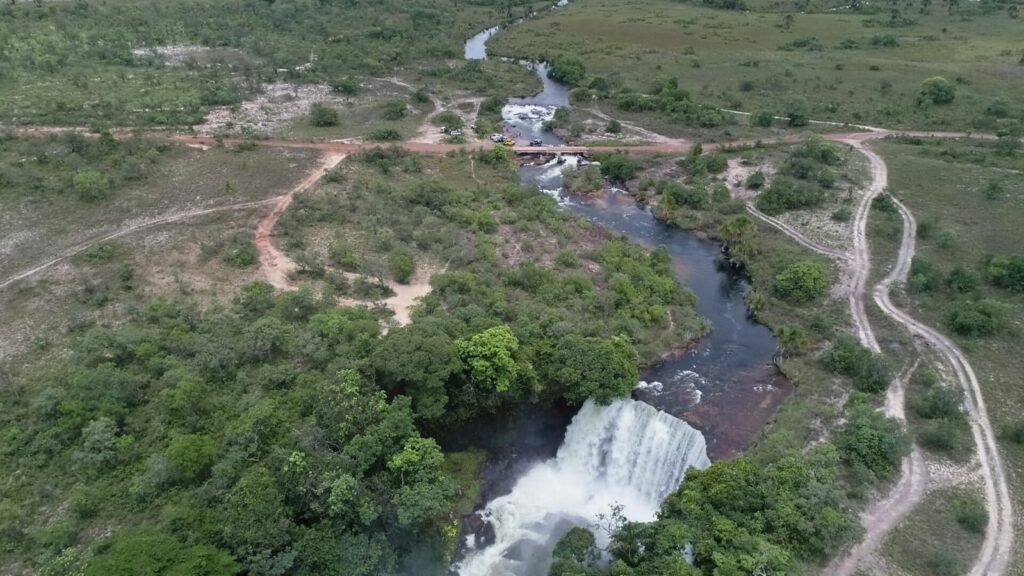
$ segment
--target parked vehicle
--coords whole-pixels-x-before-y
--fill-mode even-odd
[[[534,147],[538,147],[543,146],[543,141],[540,139],[533,139],[529,142],[529,146]]]

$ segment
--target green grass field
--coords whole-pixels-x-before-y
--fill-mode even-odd
[[[792,102],[803,102],[810,118],[896,127],[993,130],[1020,116],[1024,95],[1020,88],[1024,77],[1019,40],[1024,31],[1021,21],[1007,17],[1005,12],[968,17],[947,15],[945,8],[935,7],[928,16],[902,7],[915,24],[899,27],[885,26],[887,16],[843,13],[793,14],[791,22],[781,14],[716,10],[670,0],[577,0],[566,8],[515,27],[493,39],[494,53],[552,60],[565,55],[581,58],[589,75],[620,79],[626,87],[645,92],[657,76],[675,77],[697,102],[746,111],[768,110],[781,115]],[[918,106],[917,98],[923,80],[940,75],[955,84],[956,96],[952,104]],[[997,100],[1005,105],[985,112]]]

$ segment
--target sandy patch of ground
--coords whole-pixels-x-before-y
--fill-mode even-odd
[[[423,297],[430,293],[432,289],[430,282],[433,275],[444,271],[446,269],[430,266],[419,266],[408,284],[402,284],[392,281],[387,281],[383,283],[393,291],[394,295],[372,303],[347,297],[338,298],[338,304],[345,306],[381,306],[391,310],[394,315],[394,320],[399,326],[408,324],[411,320],[411,309]],[[345,276],[352,281],[363,277],[358,274],[346,272]]]
[[[250,131],[254,134],[269,134],[280,130],[290,123],[309,114],[313,105],[319,103],[340,105],[345,99],[335,95],[329,86],[322,84],[307,84],[274,83],[263,85],[261,93],[254,98],[235,106],[212,107],[203,124],[193,127],[198,134],[211,135],[238,130],[245,132]]]

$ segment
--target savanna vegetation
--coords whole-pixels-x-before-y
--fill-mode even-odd
[[[1016,169],[1021,166],[1021,154],[997,141],[908,139],[888,140],[878,146],[889,167],[891,191],[913,212],[918,222],[917,255],[912,264],[910,280],[894,295],[913,313],[951,336],[968,357],[977,373],[993,425],[1000,431],[1003,458],[1012,471],[1022,469],[1024,458],[1014,432],[1019,428],[1021,399],[1017,384],[1022,368],[1017,351],[1021,347],[1019,325],[1024,309],[1015,281],[1021,254],[1019,238],[1023,199],[1019,192],[1024,182]],[[912,430],[921,445],[934,454],[959,461],[966,457],[972,440],[961,407],[961,392],[925,370],[912,378],[908,402]],[[915,557],[893,544],[892,551],[904,563],[920,562],[914,573],[928,573],[923,554]],[[954,548],[954,557],[941,559],[952,567],[948,570],[935,568],[930,573],[954,573],[968,561]],[[1021,486],[1009,474],[1014,501],[1021,502]],[[886,236],[888,228],[879,228],[876,233]],[[951,515],[955,510],[949,505],[942,507]]]
[[[449,68],[444,61],[461,58],[463,39],[495,23],[523,15],[538,4],[531,1],[443,0],[324,2],[265,2],[260,0],[145,2],[111,0],[71,2],[4,3],[0,10],[0,45],[5,56],[0,63],[0,116],[4,123],[101,126],[198,124],[210,106],[235,106],[269,82],[326,83],[339,95],[352,96],[358,93],[361,79],[392,74],[401,69],[433,70],[432,75],[474,87],[513,70],[513,66],[486,65],[487,69],[504,71],[484,78],[479,70]]]
[[[812,119],[903,128],[970,129],[992,132],[1020,130],[1024,102],[1007,75],[1017,76],[1024,57],[1015,41],[1022,31],[1019,6],[1012,2],[934,2],[923,0],[897,5],[800,0],[778,1],[581,0],[542,18],[514,27],[495,38],[492,51],[504,55],[558,60],[571,57],[580,63],[587,77],[573,79],[576,101],[642,123],[661,132],[674,130],[681,134],[699,134],[709,128],[741,132],[737,124],[759,127],[803,127]],[[717,108],[745,111],[755,115],[738,118]]]

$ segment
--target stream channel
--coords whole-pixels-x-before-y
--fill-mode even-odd
[[[636,204],[626,192],[608,187],[596,197],[576,197],[562,190],[562,171],[577,166],[581,158],[567,154],[543,164],[522,166],[519,181],[553,196],[563,209],[579,214],[595,224],[648,248],[666,246],[678,280],[697,295],[697,312],[710,323],[711,332],[692,347],[645,371],[632,399],[620,400],[605,408],[586,402],[566,428],[566,415],[546,413],[511,416],[490,426],[505,426],[503,434],[531,440],[496,444],[517,454],[503,454],[512,465],[493,467],[485,477],[486,506],[462,522],[462,539],[451,572],[462,576],[546,576],[555,542],[573,526],[592,526],[598,516],[620,503],[628,520],[652,521],[663,499],[678,487],[688,467],[705,468],[711,460],[738,456],[771,417],[792,388],[771,363],[777,344],[769,329],[750,319],[743,299],[750,284],[724,261],[719,244],[656,220],[647,208]],[[536,96],[509,99],[502,112],[506,133],[523,145],[536,138],[553,147],[565,144],[557,135],[543,128],[558,107],[569,106],[569,88],[547,78],[547,62],[520,62],[537,73],[543,88]],[[486,43],[500,28],[494,26],[466,41],[465,59],[486,59]],[[608,537],[596,530],[600,545]]]

